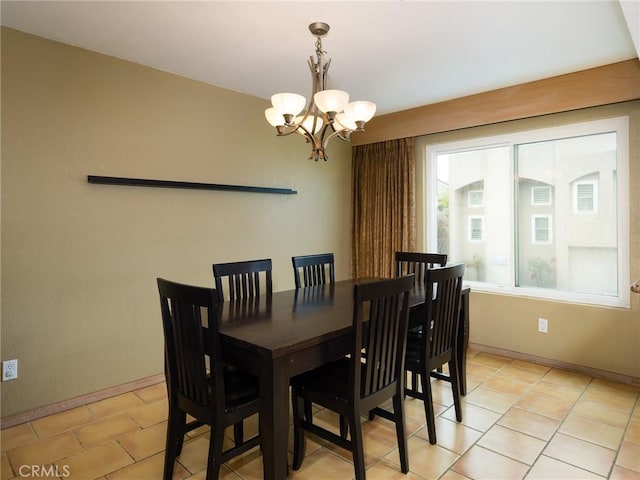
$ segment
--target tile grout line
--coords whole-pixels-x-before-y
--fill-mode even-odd
[[[625,442],[625,438],[633,422],[633,418],[636,408],[640,408],[640,393],[636,392],[635,396],[635,400],[628,418],[627,423],[624,429],[622,437],[618,445],[615,456],[614,461],[609,471],[608,476],[610,477],[617,464],[617,462],[622,452],[623,447]],[[626,467],[619,467],[626,469]]]
[[[515,403],[509,407],[506,412],[502,413],[498,412],[493,412],[501,414],[486,430],[478,437],[470,447],[465,450],[465,451],[455,463],[444,473],[441,477],[447,473],[471,448],[476,446],[479,448],[483,448],[487,450],[509,459],[515,461],[528,467],[525,473],[522,478],[526,477],[533,465],[528,465],[518,460],[503,454],[503,453],[496,451],[482,445],[479,445],[479,443],[492,428],[499,424],[500,420],[502,420],[507,413],[514,407]],[[504,365],[484,380],[481,385],[491,378],[497,375],[508,366],[512,365],[514,360],[512,358],[508,363]],[[541,377],[533,384],[528,388],[531,388],[543,377]],[[520,397],[511,396],[514,398],[521,399],[523,395],[518,396]],[[493,411],[484,407],[479,407],[491,411]],[[502,392],[495,392],[500,393],[507,395]],[[479,384],[474,390],[480,386]],[[467,392],[468,395],[471,392]],[[523,433],[522,431],[517,433]],[[515,431],[517,430],[509,429]],[[487,390],[494,391],[489,389]]]
[[[545,442],[545,446],[538,455],[527,472],[528,475],[533,467],[541,457],[545,456],[545,451],[546,451],[553,440],[559,432],[562,426],[568,417],[579,400],[583,396],[586,391],[588,387],[593,381],[593,377],[590,377],[590,379],[586,386],[583,387],[582,391],[578,397],[573,401],[571,407],[564,416],[563,420],[560,420],[558,425],[555,429],[549,440]],[[598,475],[594,472],[589,471],[581,466],[574,465],[547,455],[546,456],[549,457],[585,471]],[[546,374],[539,379],[542,380]],[[553,368],[553,367],[549,369],[550,372]]]
[[[616,450],[573,435],[568,433],[560,432],[560,430],[565,423],[568,417],[572,414],[584,419],[616,428],[615,426],[602,421],[573,412],[574,409],[578,403],[585,395],[589,389],[594,384],[595,378],[591,376],[589,381],[580,394],[573,403],[571,408],[565,416],[541,453],[541,457],[553,439],[558,434],[564,435],[585,443],[609,450],[615,453],[614,459],[609,468],[605,478],[609,478],[613,470],[616,466],[616,462],[621,450],[625,435],[632,418],[635,405],[638,403],[638,393],[635,394],[634,407],[631,408],[625,427],[622,428],[623,433]],[[599,473],[589,469],[582,465],[575,465],[564,460],[560,460],[554,457],[549,457],[598,476],[602,476]],[[586,397],[585,399],[589,401]]]

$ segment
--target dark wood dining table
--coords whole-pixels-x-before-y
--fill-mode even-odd
[[[222,302],[220,309],[220,327],[223,361],[242,368],[259,377],[262,406],[260,416],[264,476],[265,480],[285,479],[287,475],[287,457],[289,414],[289,385],[291,377],[326,364],[347,354],[349,350],[349,339],[352,323],[354,285],[359,282],[371,281],[376,279],[360,279],[273,293],[252,298]],[[464,366],[468,341],[468,288],[463,291],[461,311],[462,327],[458,338],[460,365]],[[417,286],[411,293],[410,302],[411,308],[419,308],[424,302],[424,289]],[[466,394],[464,368],[461,372],[463,390]]]

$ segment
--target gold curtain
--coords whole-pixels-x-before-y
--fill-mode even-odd
[[[353,147],[352,176],[352,273],[354,278],[363,277],[389,277],[394,275],[394,255],[396,251],[414,251],[416,235],[415,204],[415,173],[414,142],[413,138],[406,138]]]

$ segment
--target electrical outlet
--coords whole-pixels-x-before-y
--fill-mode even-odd
[[[17,358],[12,360],[2,361],[2,381],[6,381],[16,379],[18,376],[18,362]]]
[[[538,331],[542,333],[548,333],[548,320],[544,318],[539,318],[538,321]]]

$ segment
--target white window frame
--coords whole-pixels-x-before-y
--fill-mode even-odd
[[[475,189],[473,190],[469,190],[468,193],[468,207],[473,208],[483,207],[484,205],[484,190],[481,190]],[[480,202],[478,203],[473,203],[472,200],[472,194],[476,194],[479,193],[480,195]]]
[[[481,215],[468,215],[468,242],[479,243],[484,242],[484,217]],[[473,224],[474,220],[480,220],[480,238],[473,238],[473,230],[474,232]]]
[[[552,190],[550,186],[535,186],[531,187],[531,205],[539,206],[540,205],[551,205],[553,200],[552,199]],[[538,190],[547,190],[548,192],[548,197],[550,199],[546,202],[537,202],[535,198],[535,192]]]
[[[531,240],[532,244],[541,245],[548,245],[552,244],[553,240],[552,221],[552,214],[534,214],[531,218]],[[537,231],[536,220],[539,218],[544,218],[548,220],[548,237],[545,241],[541,241],[537,239]]]
[[[598,213],[598,180],[577,180],[573,182],[573,210],[574,214],[579,215],[592,215]],[[580,185],[592,185],[593,203],[593,208],[590,210],[580,210],[579,207],[578,190]]]
[[[425,186],[423,210],[425,214],[424,251],[437,251],[437,215],[433,215],[437,210],[437,155],[442,154],[527,143],[552,139],[598,134],[616,131],[618,144],[617,159],[617,189],[616,208],[617,212],[618,296],[586,294],[548,289],[535,289],[527,287],[516,286],[515,268],[511,270],[510,285],[494,285],[484,282],[467,281],[467,283],[476,291],[546,299],[564,302],[579,303],[626,308],[630,308],[630,297],[629,238],[629,116],[623,116],[527,131],[508,133],[503,135],[470,139],[439,144],[428,144],[427,139],[418,141],[425,147],[423,161],[421,165],[423,184]],[[507,261],[515,265],[515,245],[513,229],[511,229],[510,242],[513,247],[512,255]],[[510,215],[514,218],[514,202],[512,202]],[[514,148],[511,148],[511,164],[513,165]],[[513,198],[514,182],[510,187]],[[515,177],[515,171],[509,173]]]

